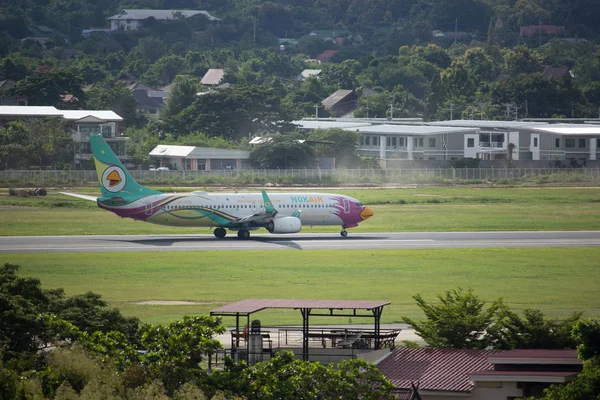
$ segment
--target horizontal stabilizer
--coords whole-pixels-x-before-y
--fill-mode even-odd
[[[79,198],[86,200],[93,201],[97,201],[97,196],[92,196],[74,193],[64,192],[58,192],[61,194]]]

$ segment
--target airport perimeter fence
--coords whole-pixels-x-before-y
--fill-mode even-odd
[[[314,169],[262,170],[257,169],[241,170],[191,171],[176,170],[169,171],[129,170],[130,175],[142,184],[163,185],[188,185],[192,186],[241,185],[364,185],[448,183],[479,183],[483,182],[508,183],[596,182],[600,182],[600,168],[438,168],[402,169],[340,169],[336,170]],[[48,187],[57,186],[84,186],[97,184],[97,175],[95,170],[0,170],[0,185],[7,187],[42,186]]]

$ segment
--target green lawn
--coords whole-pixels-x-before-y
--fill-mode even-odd
[[[393,303],[384,311],[383,323],[397,322],[402,315],[421,316],[412,296],[418,293],[430,300],[443,291],[459,287],[472,287],[479,296],[489,301],[501,297],[514,309],[539,308],[551,316],[564,317],[577,310],[584,311],[587,316],[600,316],[600,267],[597,261],[600,256],[599,248],[561,248],[557,249],[494,249],[347,251],[298,251],[292,254],[288,251],[248,252],[230,251],[174,253],[123,253],[5,254],[2,261],[22,265],[21,274],[40,278],[46,288],[63,287],[69,296],[90,290],[102,294],[105,299],[128,315],[134,315],[149,321],[169,321],[188,313],[205,313],[227,303],[248,298],[357,299],[387,300]],[[300,315],[296,312],[270,311],[256,315],[266,324],[300,324]],[[181,306],[138,305],[131,303],[148,300],[193,301],[202,304]],[[327,319],[321,322],[336,323],[349,322],[348,319]]]
[[[405,189],[368,189],[342,190],[332,189],[326,191],[352,195],[373,208],[376,215],[351,231],[362,232],[401,231],[468,231],[491,230],[600,230],[600,188],[480,188],[451,186],[453,187],[428,187]],[[111,213],[97,208],[95,203],[57,194],[52,194],[43,198],[16,198],[0,193],[0,235],[140,234],[181,233],[209,233],[207,228],[176,228],[157,226],[120,218]],[[312,228],[313,232],[338,232],[340,227]]]
[[[600,275],[600,248],[557,248],[553,249],[468,249],[357,251],[289,251],[134,253],[93,253],[5,254],[2,261],[21,265],[23,274],[40,278],[46,287],[63,287],[70,295],[90,290],[101,294],[128,315],[135,315],[149,321],[170,321],[189,313],[205,313],[223,304],[247,298],[363,299],[387,300],[393,304],[384,311],[383,322],[397,322],[402,315],[420,316],[412,296],[419,293],[430,300],[443,291],[459,287],[472,287],[483,299],[492,300],[502,296],[513,309],[540,308],[552,316],[563,317],[577,310],[584,311],[586,316],[600,316]],[[375,216],[349,232],[406,231],[563,230],[600,230],[600,188],[563,188],[517,187],[513,188],[438,186],[401,189],[308,189],[304,190],[349,194],[374,208]],[[45,198],[15,198],[0,190],[0,235],[142,234],[209,233],[208,229],[187,229],[163,227],[120,218],[96,207],[95,203],[60,195],[53,190]],[[297,312],[269,311],[257,315],[267,324],[299,324],[301,319]],[[131,304],[143,300],[192,301],[202,304],[179,306]],[[316,232],[338,232],[340,227],[303,229]],[[76,191],[94,195],[96,188]],[[328,323],[349,321],[326,319]],[[160,188],[170,192],[174,188]]]

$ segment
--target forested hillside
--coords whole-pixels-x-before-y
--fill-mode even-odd
[[[29,0],[3,4],[0,16],[0,81],[9,80],[16,84],[0,86],[0,97],[18,98],[30,105],[51,105],[60,108],[110,109],[124,117],[128,136],[140,146],[130,146],[130,151],[143,154],[161,138],[174,142],[205,146],[209,141],[225,146],[238,146],[251,135],[290,132],[289,120],[308,116],[329,116],[320,102],[340,88],[372,95],[360,97],[355,116],[384,117],[420,117],[426,120],[458,119],[515,119],[525,117],[597,117],[600,107],[600,53],[596,44],[600,33],[599,0],[510,0],[498,1],[468,0],[316,0],[245,1],[237,0],[109,1]],[[201,15],[160,23],[149,18],[137,31],[82,35],[84,29],[107,27],[109,17],[131,8],[205,10],[220,20],[212,21]],[[158,90],[169,84],[170,93],[158,119],[135,110],[139,102],[121,77],[127,76]],[[207,90],[199,81],[210,68],[224,68],[227,90]],[[320,76],[298,81],[298,75],[306,68],[322,69]],[[326,50],[338,50],[326,64],[309,61]],[[521,35],[520,28],[540,24],[554,28]],[[31,39],[41,29],[53,36],[43,44]],[[0,129],[0,144],[12,141],[10,131]]]

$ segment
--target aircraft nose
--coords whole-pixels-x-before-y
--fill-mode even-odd
[[[374,212],[370,208],[365,206],[361,212],[360,215],[361,220],[365,220],[369,218],[374,215]]]

